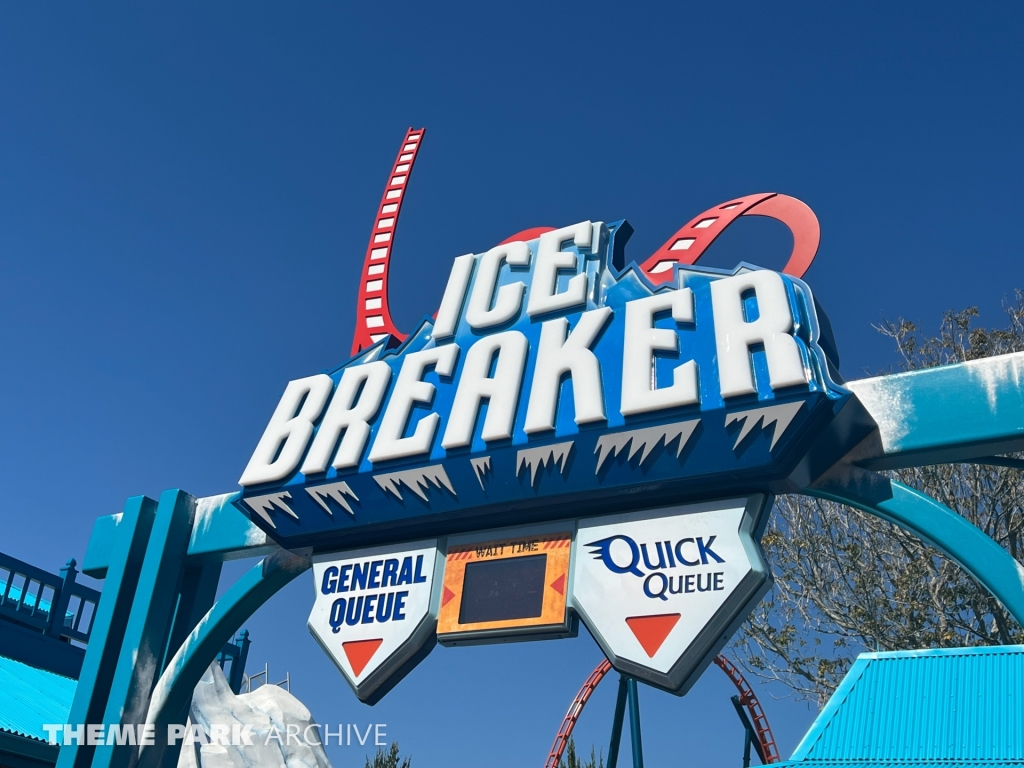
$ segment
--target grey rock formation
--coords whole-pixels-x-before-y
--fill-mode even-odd
[[[227,741],[231,740],[231,732],[241,733],[246,725],[251,725],[250,738],[252,745],[229,745],[211,743],[193,746],[187,743],[182,748],[177,768],[332,768],[320,743],[320,734],[308,709],[290,693],[275,685],[265,685],[248,694],[234,695],[219,665],[213,664],[196,686],[190,712],[190,722],[201,725],[206,734],[215,734],[214,726],[227,726]],[[310,744],[302,735],[308,733]],[[287,738],[290,726],[292,738]]]

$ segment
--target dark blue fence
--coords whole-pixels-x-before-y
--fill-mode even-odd
[[[98,591],[75,582],[78,574],[75,560],[71,559],[58,575],[49,572],[0,552],[0,616],[55,638],[84,643],[88,642],[91,624],[100,595]]]
[[[78,574],[75,560],[71,559],[58,575],[51,573],[6,554],[0,553],[0,640],[0,654],[71,677],[77,677],[89,638],[100,595],[99,591],[75,582]]]

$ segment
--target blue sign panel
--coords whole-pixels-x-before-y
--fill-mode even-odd
[[[798,278],[744,264],[732,272],[675,266],[675,279],[655,289],[633,265],[623,267],[624,242],[632,231],[626,222],[587,222],[456,259],[440,309],[399,347],[388,349],[388,338],[334,370],[290,382],[241,479],[240,509],[284,546],[326,550],[423,535],[630,509],[730,493],[755,491],[786,475],[805,454],[811,435],[827,423],[850,394],[830,380],[810,288]]]

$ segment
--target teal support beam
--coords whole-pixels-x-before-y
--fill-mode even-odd
[[[225,561],[254,557],[265,557],[280,547],[231,503],[240,496],[240,491],[197,499],[196,521],[189,544],[188,554],[190,559]]]
[[[229,678],[229,684],[233,692],[237,694],[240,692],[244,676],[244,672],[247,660],[248,652],[251,642],[248,631],[243,629],[238,638],[234,643],[239,650],[237,655],[232,659]]]
[[[153,690],[144,722],[154,724],[157,734],[165,734],[169,725],[183,723],[195,688],[203,674],[241,625],[276,592],[311,567],[311,560],[280,549],[256,565],[226,591],[194,629],[170,661]],[[139,768],[147,768],[177,764],[180,745],[168,746],[165,739],[157,738],[154,745],[140,749]]]
[[[111,537],[111,552],[103,590],[96,610],[89,642],[68,720],[72,724],[101,723],[106,706],[109,682],[114,676],[138,581],[156,513],[157,502],[143,496],[129,498]],[[85,768],[90,763],[95,747],[71,743],[61,747],[57,763],[58,768]]]
[[[626,676],[620,676],[616,704],[614,712],[607,768],[617,768],[617,763],[620,747],[622,731],[628,694],[628,684]]]
[[[628,678],[628,696],[632,753],[632,768],[643,768],[643,758],[638,691],[638,683],[634,678]]]
[[[1024,353],[1015,353],[944,366],[854,381],[846,384],[877,424],[878,432],[857,453],[854,459],[861,466],[872,469],[887,469],[964,461],[995,454],[1024,451]]]
[[[98,579],[106,579],[108,566],[113,562],[113,553],[114,543],[119,529],[124,521],[123,513],[117,513],[100,517],[95,520],[82,564],[82,572],[90,577]]]
[[[803,493],[849,505],[886,520],[911,532],[955,561],[997,598],[1018,623],[1024,626],[1024,567],[996,542],[963,517],[934,499],[903,484],[879,474],[844,464],[822,478]]]
[[[280,547],[230,503],[240,495],[236,492],[216,496],[196,498],[195,520],[188,545],[189,566],[198,562],[223,562],[238,559],[266,556]],[[96,519],[82,566],[82,572],[94,578],[103,578],[111,560],[116,532],[121,522],[121,515],[109,515]]]
[[[161,673],[166,664],[214,603],[222,569],[222,562],[202,562],[195,565],[187,566],[184,570],[181,586],[178,593],[173,623],[160,668]]]
[[[147,704],[158,677],[168,642],[184,569],[184,562],[194,517],[195,500],[181,490],[168,490],[161,495],[138,581],[135,597],[124,635],[103,718],[97,722],[108,724],[139,724],[145,722]],[[96,747],[91,768],[131,768],[135,751],[105,744]]]

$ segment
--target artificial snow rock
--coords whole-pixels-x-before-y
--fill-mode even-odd
[[[177,768],[331,768],[324,750],[319,743],[307,743],[300,735],[309,732],[311,742],[319,742],[319,728],[306,728],[316,725],[308,709],[289,692],[275,685],[265,685],[248,694],[234,695],[219,665],[213,663],[195,688],[190,713],[190,723],[201,725],[208,735],[213,725],[223,725],[238,732],[251,725],[250,745],[196,744],[183,743]],[[299,728],[300,738],[288,744],[287,734],[289,726],[295,734],[295,725]]]

